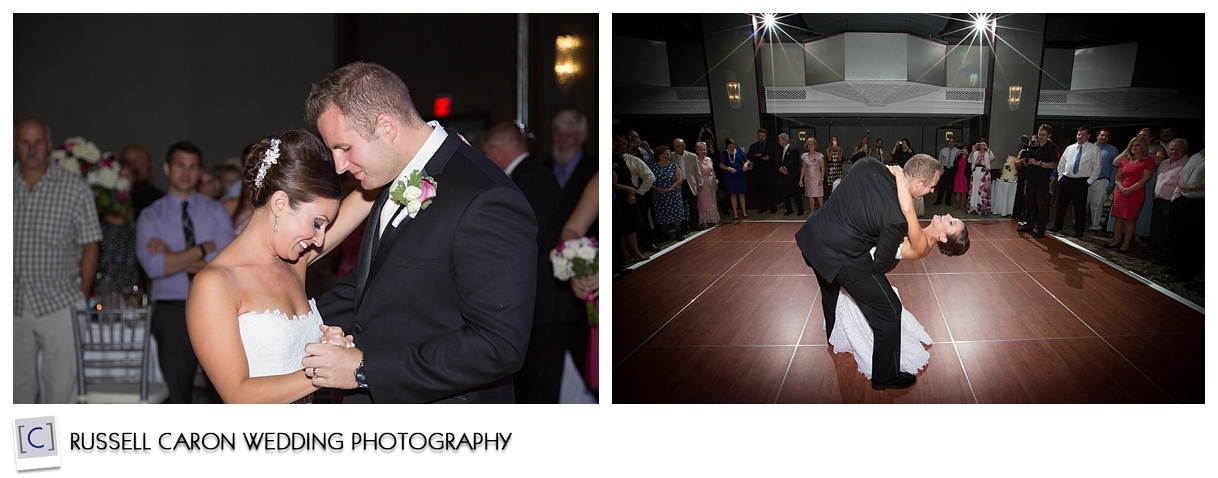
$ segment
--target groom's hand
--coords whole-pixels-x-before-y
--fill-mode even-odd
[[[312,378],[313,386],[343,389],[353,389],[358,387],[355,378],[356,370],[363,358],[363,353],[356,347],[338,347],[327,344],[315,343],[305,345],[305,350],[309,355],[302,360],[306,375]]]
[[[349,335],[344,335],[341,327],[333,326],[328,326],[323,324],[319,326],[322,333],[319,343],[348,348],[354,347],[353,336]]]

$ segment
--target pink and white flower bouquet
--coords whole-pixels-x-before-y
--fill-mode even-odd
[[[99,215],[116,214],[125,217],[131,209],[129,199],[131,184],[120,175],[120,165],[111,152],[103,152],[93,143],[81,137],[71,137],[66,140],[62,147],[53,151],[50,156],[55,163],[67,170],[82,176],[93,191]]]

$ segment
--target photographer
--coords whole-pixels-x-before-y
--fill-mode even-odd
[[[1034,237],[1041,238],[1045,237],[1046,228],[1049,217],[1050,193],[1050,184],[1052,173],[1057,165],[1057,147],[1051,140],[1051,127],[1045,123],[1038,128],[1037,141],[1038,147],[1033,151],[1029,146],[1027,154],[1020,152],[1026,171],[1025,209],[1020,232],[1031,232],[1034,224],[1036,228]]]
[[[1028,167],[1026,167],[1026,160],[1034,158],[1039,148],[1039,144],[1027,135],[1021,135],[1020,140],[1020,149],[1017,155],[1016,172],[1017,176],[1016,183],[1016,190],[1014,196],[1012,207],[1012,218],[1019,224],[1018,228],[1020,232],[1023,232],[1024,226],[1024,215],[1026,207],[1025,194],[1028,175]]]

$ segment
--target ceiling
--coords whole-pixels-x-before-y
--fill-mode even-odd
[[[1076,48],[1139,41],[1162,36],[1170,18],[1172,37],[1177,40],[1196,41],[1196,45],[1204,45],[1204,15],[1098,14],[1065,14],[1051,13],[1046,15],[1046,48]],[[926,14],[904,13],[895,14],[879,13],[778,13],[778,20],[793,38],[800,41],[847,31],[900,32],[947,41],[957,41],[967,36],[973,14],[961,13]],[[702,14],[613,14],[613,34],[664,41],[702,41]]]

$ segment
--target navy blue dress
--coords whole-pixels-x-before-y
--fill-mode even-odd
[[[745,157],[745,152],[737,147],[735,156],[729,154],[726,148],[722,153],[721,162],[728,167],[735,168],[737,172],[733,173],[725,170],[726,194],[743,194],[747,192],[747,182],[746,173],[744,169]]]

